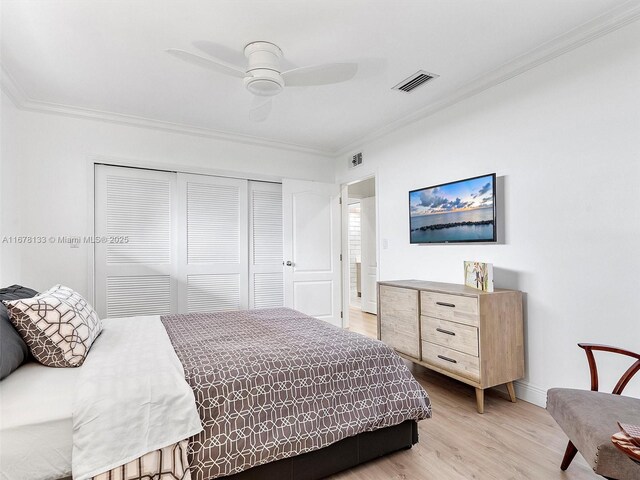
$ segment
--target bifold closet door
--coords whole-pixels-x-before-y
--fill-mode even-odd
[[[249,181],[249,235],[250,247],[249,270],[249,308],[259,308],[280,307],[284,305],[283,252],[282,207],[282,184]]]
[[[177,174],[178,208],[178,311],[182,313],[222,311],[248,308],[248,227],[247,180],[188,174]]]
[[[121,317],[139,315],[159,315],[173,313],[177,310],[176,259],[175,227],[176,223],[176,173],[129,168],[97,165],[95,172],[95,235],[107,239],[95,244],[95,307],[100,317]]]

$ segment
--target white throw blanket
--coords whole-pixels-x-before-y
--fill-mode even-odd
[[[102,332],[92,347],[81,370],[74,403],[72,472],[74,480],[83,480],[129,462],[149,452],[175,443],[199,433],[202,429],[192,390],[185,381],[183,368],[176,355],[159,316],[104,319]]]

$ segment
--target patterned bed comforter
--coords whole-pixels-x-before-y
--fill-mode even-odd
[[[191,480],[187,451],[188,447],[188,439],[150,452],[128,463],[92,477],[92,480]]]
[[[291,309],[274,309],[162,316],[162,321],[184,369],[186,380],[193,389],[204,430],[189,440],[189,452],[192,478],[202,480],[233,474],[258,465],[322,448],[349,436],[397,424],[410,419],[419,420],[432,416],[429,396],[415,380],[400,357],[383,343],[340,329]]]

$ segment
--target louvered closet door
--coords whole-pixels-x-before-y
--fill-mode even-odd
[[[95,244],[95,305],[100,317],[120,317],[138,315],[168,314],[176,311],[177,305],[175,230],[176,173],[97,165],[95,175],[95,232],[97,237],[107,237],[111,242]],[[118,236],[129,241],[119,243]]]
[[[220,311],[248,308],[248,213],[246,180],[198,175],[178,174],[178,310],[182,313]]]
[[[282,186],[278,184],[250,181],[249,186],[249,231],[250,249],[249,272],[249,308],[260,308],[279,307],[284,305],[283,260],[282,200]]]

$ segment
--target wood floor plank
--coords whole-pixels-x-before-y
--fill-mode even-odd
[[[419,422],[420,442],[411,449],[398,452],[332,476],[332,480],[503,480],[507,479],[548,480],[594,480],[599,478],[579,454],[566,472],[559,470],[567,440],[564,434],[544,409],[521,400],[512,404],[505,388],[487,390],[485,397],[485,413],[481,415],[476,412],[475,389],[418,365],[406,362],[413,375],[429,393],[433,407],[433,418]],[[350,330],[375,338],[377,334],[376,316],[350,308]]]

